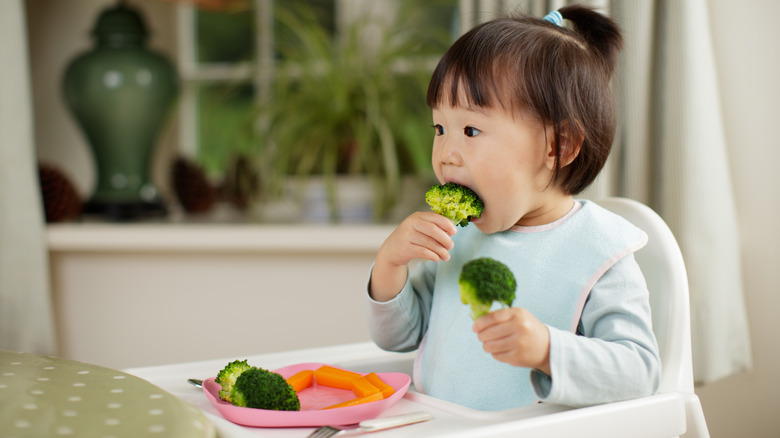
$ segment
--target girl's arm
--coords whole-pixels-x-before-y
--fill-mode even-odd
[[[370,333],[375,343],[383,349],[395,351],[409,351],[417,348],[425,332],[429,315],[437,261],[449,260],[449,250],[453,248],[452,236],[456,231],[455,225],[443,216],[430,212],[418,212],[412,214],[403,221],[384,242],[380,248],[370,275],[368,287],[368,311]],[[408,270],[409,263],[415,259],[429,260],[409,277]]]
[[[436,274],[437,263],[428,261],[415,267],[399,293],[389,301],[379,302],[366,295],[369,333],[376,345],[385,350],[405,352],[417,349],[427,329]]]
[[[573,406],[582,406],[628,399],[655,394],[660,384],[660,361],[657,344],[653,331],[647,288],[639,267],[632,255],[621,260],[600,279],[591,291],[580,322],[579,335],[550,327],[549,376],[537,371],[532,372],[532,381],[537,394],[542,401]]]

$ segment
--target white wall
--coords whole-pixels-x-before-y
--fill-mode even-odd
[[[780,341],[776,338],[780,328],[777,312],[780,307],[780,200],[780,177],[776,166],[780,163],[780,138],[777,134],[780,115],[778,104],[780,100],[780,29],[777,25],[777,18],[780,14],[780,3],[773,0],[710,0],[711,19],[722,94],[727,137],[730,151],[741,237],[746,300],[754,357],[754,367],[751,372],[730,377],[698,389],[713,438],[742,437],[777,437],[780,433]]]

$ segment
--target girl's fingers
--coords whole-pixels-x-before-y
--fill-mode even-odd
[[[420,258],[435,261],[449,260],[449,253],[448,249],[444,247],[435,239],[424,234],[414,233],[408,238],[407,248],[410,258]]]
[[[436,253],[442,258],[449,258],[449,252],[453,247],[454,245],[451,238],[445,234],[440,229],[438,232],[426,230],[428,232],[419,232],[415,234],[411,241],[414,244],[428,249]]]
[[[501,339],[505,339],[511,337],[516,331],[512,330],[512,327],[504,324],[494,324],[482,329],[477,331],[478,339],[484,343],[493,341]]]
[[[436,262],[450,260],[449,252],[454,246],[450,233],[455,233],[454,226],[444,217],[431,212],[417,212],[409,216],[388,238],[382,246],[377,257],[386,260],[396,266],[406,265],[411,260],[417,258],[431,260]]]
[[[494,338],[483,342],[483,347],[486,352],[493,354],[498,354],[511,351],[516,346],[518,342],[512,334],[505,336]]]
[[[479,318],[474,322],[473,327],[473,331],[478,333],[483,331],[490,327],[509,320],[513,316],[510,309],[500,309],[489,313]]]
[[[410,221],[410,232],[407,238],[411,244],[427,249],[436,255],[439,260],[449,260],[449,252],[454,246],[451,236],[450,230],[445,229],[447,225],[452,226],[450,222],[446,221],[442,224],[440,215],[429,213],[420,213],[413,217],[417,220]],[[443,229],[441,225],[446,225]]]

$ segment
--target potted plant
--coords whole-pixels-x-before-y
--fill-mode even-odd
[[[299,189],[309,187],[313,179],[322,182],[331,221],[340,221],[339,207],[342,202],[337,186],[351,176],[360,176],[363,185],[369,187],[374,219],[382,219],[398,201],[402,178],[407,175],[430,179],[430,159],[432,135],[429,110],[425,104],[425,91],[431,71],[430,61],[415,54],[420,41],[432,41],[420,37],[419,32],[388,21],[385,17],[363,17],[334,37],[317,19],[313,11],[304,7],[292,10],[278,9],[279,32],[285,32],[285,44],[280,43],[271,96],[268,102],[259,106],[258,121],[261,150],[258,163],[266,198],[274,197],[288,189],[291,176]]]

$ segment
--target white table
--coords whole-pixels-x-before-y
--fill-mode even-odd
[[[425,410],[432,413],[435,418],[431,421],[376,433],[383,438],[402,437],[489,437],[510,436],[527,438],[568,436],[589,437],[671,437],[682,435],[685,430],[685,410],[683,397],[675,393],[661,394],[636,400],[578,409],[546,404],[494,412],[478,411],[435,399],[411,390],[402,399],[385,412],[383,416]],[[413,353],[392,353],[383,351],[370,343],[354,344],[268,354],[252,355],[170,365],[129,369],[124,371],[149,381],[202,410],[212,419],[220,435],[226,437],[305,437],[314,429],[310,428],[254,428],[238,426],[225,420],[206,398],[202,391],[186,382],[188,378],[211,378],[231,360],[248,358],[250,364],[274,370],[295,363],[314,362],[327,363],[360,372],[411,372]]]

